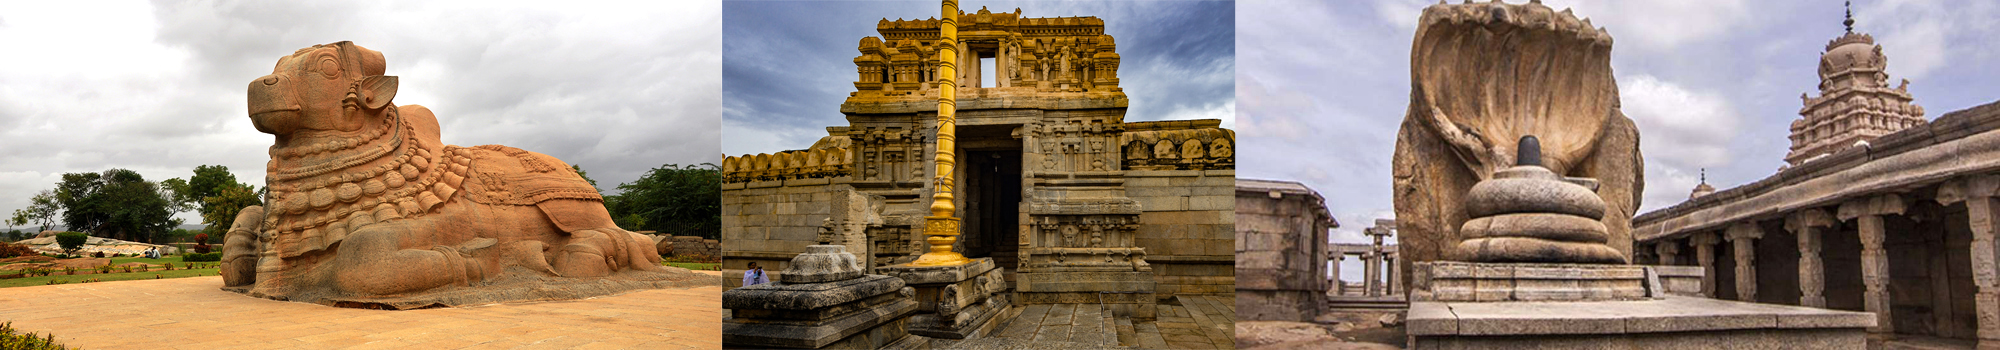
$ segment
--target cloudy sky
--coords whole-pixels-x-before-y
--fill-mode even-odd
[[[1688,1],[1544,1],[1549,7],[1568,8],[1609,31],[1615,39],[1612,61],[1624,108],[1640,129],[1647,181],[1641,213],[1683,201],[1696,183],[1699,169],[1706,168],[1710,185],[1727,189],[1775,174],[1789,145],[1787,126],[1798,117],[1801,92],[1817,96],[1816,60],[1827,42],[1842,34],[1842,9],[1837,1],[1692,0]],[[1238,93],[1243,102],[1238,121],[1240,178],[1299,180],[1320,191],[1343,226],[1336,230],[1335,241],[1364,242],[1359,232],[1377,218],[1393,218],[1390,167],[1396,132],[1408,103],[1410,47],[1421,8],[1437,1],[1375,0],[1367,1],[1248,1],[1240,4]],[[1856,31],[1873,34],[1887,56],[1891,83],[1909,78],[1911,92],[1930,118],[2000,99],[2000,36],[2000,2],[1921,0],[1880,1],[1864,0],[1855,3]]]
[[[312,45],[348,40],[386,55],[389,75],[401,76],[397,105],[426,105],[438,115],[445,143],[463,145],[503,144],[545,153],[582,166],[607,190],[659,165],[716,162],[720,104],[720,4],[706,1],[613,2],[479,1],[453,2],[326,1],[314,2],[89,2],[27,1],[0,4],[0,97],[0,215],[10,215],[38,191],[53,188],[63,173],[129,168],[154,181],[190,177],[196,165],[226,165],[241,181],[262,186],[271,136],[257,132],[247,118],[245,90],[251,80],[269,73],[279,57]]]
[[[826,134],[824,127],[848,124],[838,109],[858,80],[852,60],[859,55],[858,42],[865,36],[880,36],[875,27],[880,19],[928,19],[940,16],[938,1],[892,2],[793,2],[733,1],[723,4],[723,153],[734,156],[805,148]],[[993,12],[1012,12],[1019,7],[1025,17],[1097,16],[1106,22],[1106,32],[1116,39],[1121,61],[1119,72],[1121,84],[1131,101],[1127,121],[1199,119],[1222,119],[1226,128],[1235,124],[1235,3],[1213,1],[1073,2],[1027,1],[961,1],[962,11],[973,14],[983,6]]]

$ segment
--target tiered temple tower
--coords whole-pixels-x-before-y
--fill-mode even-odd
[[[879,20],[875,36],[858,40],[853,91],[839,107],[848,124],[827,127],[828,135],[807,149],[723,158],[723,251],[726,269],[740,269],[753,260],[763,266],[784,266],[811,245],[841,245],[871,272],[900,278],[913,287],[920,307],[909,323],[910,333],[937,338],[973,338],[995,323],[985,321],[1014,304],[1100,304],[1119,318],[1153,319],[1156,302],[1176,296],[1233,296],[1234,134],[1215,119],[1126,122],[1129,101],[1117,75],[1121,59],[1102,19],[1091,17],[1024,17],[1021,12],[963,11],[947,0],[939,19]]]
[[[1820,156],[1834,153],[1848,147],[1914,126],[1926,123],[1923,108],[1911,103],[1913,99],[1907,90],[1909,81],[1905,79],[1893,88],[1887,86],[1886,57],[1870,35],[1853,31],[1853,19],[1850,10],[1844,23],[1847,27],[1846,33],[1828,43],[1818,65],[1820,97],[1812,97],[1802,94],[1803,108],[1799,111],[1801,118],[1793,121],[1790,127],[1791,148],[1785,159],[1789,165],[1797,165]]]

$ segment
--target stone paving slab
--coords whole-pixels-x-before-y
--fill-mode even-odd
[[[1177,297],[1180,305],[1162,304],[1152,305],[1157,310],[1158,319],[1150,322],[1135,322],[1129,318],[1117,317],[1104,304],[1043,304],[1022,306],[1018,316],[1011,319],[994,321],[1005,322],[991,336],[970,340],[933,343],[942,349],[1174,349],[1234,349],[1234,300],[1217,297]]]
[[[1414,336],[1554,334],[1625,334],[1760,329],[1865,328],[1875,326],[1874,314],[1770,304],[1763,304],[1692,297],[1670,296],[1665,299],[1630,301],[1478,303],[1474,302],[1413,302],[1407,321],[1409,334]]]
[[[255,298],[220,290],[220,276],[90,283],[0,289],[0,319],[24,331],[55,335],[58,341],[70,346],[97,349],[143,348],[152,349],[414,349],[607,349],[630,348],[663,349],[720,349],[720,287],[648,290],[582,300],[399,311],[350,309]]]

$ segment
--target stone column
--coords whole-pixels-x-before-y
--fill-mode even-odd
[[[1364,263],[1365,270],[1364,293],[1365,296],[1380,296],[1380,279],[1381,277],[1380,264],[1381,257],[1379,252],[1369,252],[1364,254],[1362,259]]]
[[[1793,213],[1787,217],[1786,228],[1797,235],[1797,248],[1800,252],[1799,273],[1799,285],[1801,293],[1800,305],[1819,308],[1825,308],[1824,287],[1824,269],[1821,255],[1823,229],[1833,225],[1833,220],[1824,210],[1808,209]]]
[[[1941,204],[1948,205],[1961,201],[1965,202],[1972,239],[1969,249],[1972,278],[1977,289],[1974,299],[1978,344],[1980,348],[2000,348],[2000,271],[1996,271],[1996,265],[2000,265],[2000,247],[1996,247],[1996,231],[2000,231],[2000,213],[1996,213],[1996,194],[2000,194],[2000,176],[1989,175],[1950,181],[1939,188],[1937,199]]]
[[[1866,288],[1864,295],[1865,310],[1877,315],[1877,326],[1869,329],[1870,333],[1883,334],[1894,334],[1894,324],[1891,311],[1891,296],[1887,287],[1890,281],[1888,260],[1884,246],[1885,239],[1884,216],[1892,214],[1902,214],[1905,207],[1899,195],[1890,194],[1856,200],[1841,205],[1838,216],[1842,220],[1857,220],[1860,239],[1863,247],[1861,256],[1863,281]]]
[[[1679,244],[1670,240],[1663,240],[1654,246],[1656,254],[1656,265],[1673,265],[1677,264],[1677,258],[1680,248]]]
[[[1863,246],[1862,259],[1863,278],[1866,289],[1864,293],[1865,310],[1877,314],[1878,326],[1870,332],[1893,333],[1890,298],[1887,286],[1889,281],[1888,272],[1889,267],[1884,247],[1885,235],[1882,215],[1867,215],[1859,218],[1861,242]]]
[[[1340,280],[1340,273],[1341,263],[1344,261],[1346,253],[1342,252],[1335,252],[1331,269],[1331,277],[1330,279],[1332,283],[1329,289],[1333,295],[1343,295],[1342,287],[1343,285]]]
[[[1713,232],[1704,232],[1693,235],[1691,240],[1697,250],[1697,257],[1698,263],[1703,269],[1701,289],[1703,296],[1714,299],[1716,286],[1715,279],[1716,274],[1715,261],[1715,246],[1720,241]]]
[[[1733,246],[1732,250],[1735,260],[1737,301],[1756,302],[1757,284],[1755,260],[1756,252],[1755,241],[1763,236],[1761,229],[1754,221],[1736,223],[1728,228],[1726,236]]]

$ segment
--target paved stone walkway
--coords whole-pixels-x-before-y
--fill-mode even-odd
[[[1129,318],[1114,317],[1107,307],[1097,304],[1026,305],[1017,316],[1001,325],[987,337],[940,344],[940,348],[965,349],[1234,349],[1234,302],[1232,298],[1214,297],[1188,297],[1182,296],[1168,303],[1156,305],[1157,321],[1135,323]]]
[[[584,300],[401,311],[360,310],[253,298],[217,289],[222,283],[220,276],[171,279],[89,283],[0,289],[0,321],[12,321],[15,328],[40,334],[54,333],[58,341],[70,346],[94,349],[274,349],[297,348],[395,349],[410,348],[435,349],[606,349],[629,348],[660,349],[720,348],[720,287],[650,290]]]

